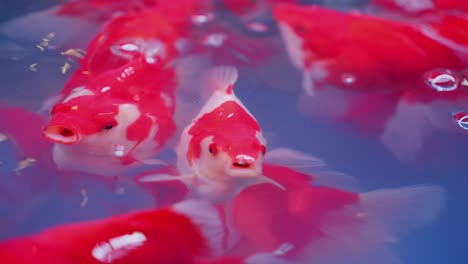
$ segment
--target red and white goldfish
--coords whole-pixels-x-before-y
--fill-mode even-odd
[[[390,189],[384,189],[361,193],[357,193],[315,182],[315,176],[297,171],[288,167],[264,164],[264,173],[287,189],[284,191],[267,184],[255,185],[245,189],[233,199],[231,207],[234,227],[240,236],[240,241],[233,251],[247,254],[251,251],[272,251],[286,243],[290,245],[283,258],[300,263],[335,264],[351,263],[393,263],[400,258],[391,250],[401,237],[434,221],[444,207],[446,193],[440,186],[424,185]]]
[[[304,91],[308,94],[313,94],[313,89],[319,89],[321,85],[337,86],[347,90],[360,90],[365,91],[406,89],[406,86],[400,84],[412,85],[415,80],[419,80],[421,75],[430,70],[437,68],[462,69],[464,64],[451,49],[432,40],[410,25],[402,23],[355,12],[346,13],[317,6],[298,6],[285,4],[275,7],[274,16],[278,22],[285,45],[292,64],[298,69],[304,72]]]
[[[405,1],[393,0],[372,0],[371,4],[379,7],[383,7],[386,9],[406,12],[411,13],[418,13],[440,11],[449,11],[449,10],[457,12],[460,11],[468,11],[468,2],[461,0],[409,0]]]
[[[216,208],[207,202],[192,200],[187,200],[167,208],[155,210],[144,210],[93,221],[66,224],[48,229],[37,234],[5,240],[0,243],[0,262],[5,263],[16,263],[20,264],[39,263],[59,264],[67,263],[181,263],[193,264],[196,257],[207,257],[216,255],[216,249],[222,242],[223,225],[221,216]]]
[[[191,123],[186,127],[182,133],[180,141],[176,148],[179,176],[149,175],[138,180],[143,181],[153,181],[176,180],[183,181],[194,194],[215,201],[223,201],[229,199],[243,188],[254,183],[268,182],[276,184],[262,174],[262,161],[266,151],[266,141],[263,136],[260,126],[255,118],[233,92],[233,87],[238,77],[237,68],[229,66],[217,66],[204,76],[209,91],[213,91],[211,96]]]
[[[45,128],[43,133],[46,138],[54,142],[54,160],[59,167],[85,171],[97,174],[109,175],[120,172],[128,165],[155,163],[149,160],[160,150],[175,131],[176,127],[173,121],[173,115],[175,107],[174,97],[175,87],[173,70],[163,68],[159,65],[148,62],[146,58],[140,56],[121,67],[101,74],[84,86],[77,87],[71,91],[61,103],[55,105],[51,113],[52,118]]]
[[[176,131],[174,116],[176,109],[176,91],[188,77],[184,77],[183,72],[187,67],[181,70],[176,66],[180,53],[177,47],[177,42],[186,28],[180,27],[161,13],[153,10],[149,10],[120,16],[110,21],[101,32],[90,44],[86,55],[80,62],[80,66],[60,93],[47,103],[52,104],[59,103],[53,107],[51,123],[44,129],[44,135],[55,142],[54,151],[54,158],[59,167],[85,171],[95,174],[108,175],[119,173],[134,165],[162,163],[151,158],[160,151],[167,141]]]
[[[443,20],[433,19],[422,20],[419,24],[414,21],[410,22],[396,21],[355,12],[342,12],[314,6],[278,5],[274,12],[275,17],[278,21],[290,60],[295,67],[303,71],[303,88],[306,95],[299,97],[298,110],[315,116],[331,116],[335,119],[352,123],[380,136],[383,143],[402,161],[413,161],[417,159],[431,128],[454,130],[446,116],[454,105],[460,106],[468,102],[468,94],[459,82],[456,76],[468,66],[466,59],[466,35],[462,29],[466,21],[458,16],[450,16]],[[313,17],[322,23],[316,23],[308,17]],[[331,98],[332,104],[325,98]],[[380,36],[373,39],[369,36]]]

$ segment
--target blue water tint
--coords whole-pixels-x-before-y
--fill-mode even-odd
[[[268,80],[268,75],[260,77],[254,67],[240,67],[240,79],[236,85],[236,94],[258,120],[269,143],[269,148],[285,146],[308,153],[323,160],[334,170],[343,172],[356,178],[360,184],[360,193],[381,188],[399,187],[425,183],[438,184],[448,191],[447,206],[435,222],[419,231],[411,233],[400,241],[398,249],[404,262],[413,264],[466,263],[468,253],[466,249],[468,230],[468,175],[466,168],[468,141],[467,134],[439,131],[432,134],[427,147],[423,149],[422,162],[400,162],[376,136],[363,133],[347,124],[320,119],[314,119],[297,112],[297,98],[300,89],[301,73],[295,72],[285,78],[298,77],[291,81],[284,79],[279,86]],[[32,165],[20,172],[22,181],[16,181],[17,173],[11,172],[16,166],[17,151],[11,141],[0,142],[0,193],[0,216],[0,223],[6,223],[0,230],[0,239],[33,233],[58,224],[99,218],[143,208],[155,206],[150,194],[141,190],[127,177],[115,184],[110,185],[78,173],[75,179],[58,180],[56,175],[51,175],[49,170]],[[43,100],[61,89],[67,78],[59,72],[64,59],[56,54],[45,55],[25,40],[16,40],[0,35],[0,104],[17,105],[36,112]],[[362,5],[365,1],[353,1],[308,1],[341,8]],[[16,10],[14,6],[0,3],[0,16],[10,13],[10,18],[38,9]],[[38,62],[39,72],[32,72],[28,66]],[[161,155],[166,161],[174,158],[169,151]],[[283,68],[284,72],[294,72],[289,64]],[[448,124],[458,125],[446,115]],[[10,57],[22,57],[18,62]],[[332,105],[336,102],[332,99],[328,103]],[[10,54],[2,53],[6,49]]]

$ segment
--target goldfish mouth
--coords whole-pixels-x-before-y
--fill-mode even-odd
[[[60,125],[48,125],[43,131],[43,136],[48,139],[54,142],[64,144],[73,144],[78,142],[80,138],[79,135],[75,129],[68,127]]]
[[[233,168],[249,168],[254,164],[250,163],[241,161],[236,161],[238,162],[234,162],[232,165]]]

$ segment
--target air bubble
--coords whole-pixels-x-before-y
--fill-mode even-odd
[[[445,69],[435,69],[424,74],[424,79],[427,85],[431,88],[437,90],[435,91],[443,92],[452,91],[456,89],[457,88],[460,81],[459,77],[455,75],[452,71]]]
[[[263,23],[259,22],[251,22],[247,24],[246,23],[246,28],[251,31],[255,32],[264,33],[269,31],[269,30],[268,26]]]
[[[193,24],[197,25],[201,25],[211,21],[213,20],[214,16],[213,14],[196,14],[198,15],[193,15],[191,18]]]
[[[465,130],[468,130],[468,113],[464,112],[452,112],[452,116],[457,122],[460,127]]]
[[[344,83],[349,85],[352,84],[356,81],[356,77],[354,75],[350,74],[343,74],[342,77],[343,84]]]
[[[216,34],[211,34],[206,37],[203,42],[203,44],[207,46],[218,47],[222,45],[223,45],[224,41],[225,41],[226,37],[224,34],[218,33],[214,33]]]
[[[125,148],[123,145],[117,144],[115,145],[114,146],[114,156],[117,157],[123,157],[125,153],[124,154]]]

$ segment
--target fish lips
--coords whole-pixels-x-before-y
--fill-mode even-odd
[[[66,125],[58,123],[51,123],[44,128],[42,133],[45,138],[55,143],[66,144],[75,144],[79,142],[81,138],[79,131],[76,127],[68,125]]]
[[[257,176],[261,174],[261,161],[258,160],[250,156],[244,155],[239,155],[233,160],[232,164],[228,165],[226,169],[227,174],[236,177],[253,177]]]

